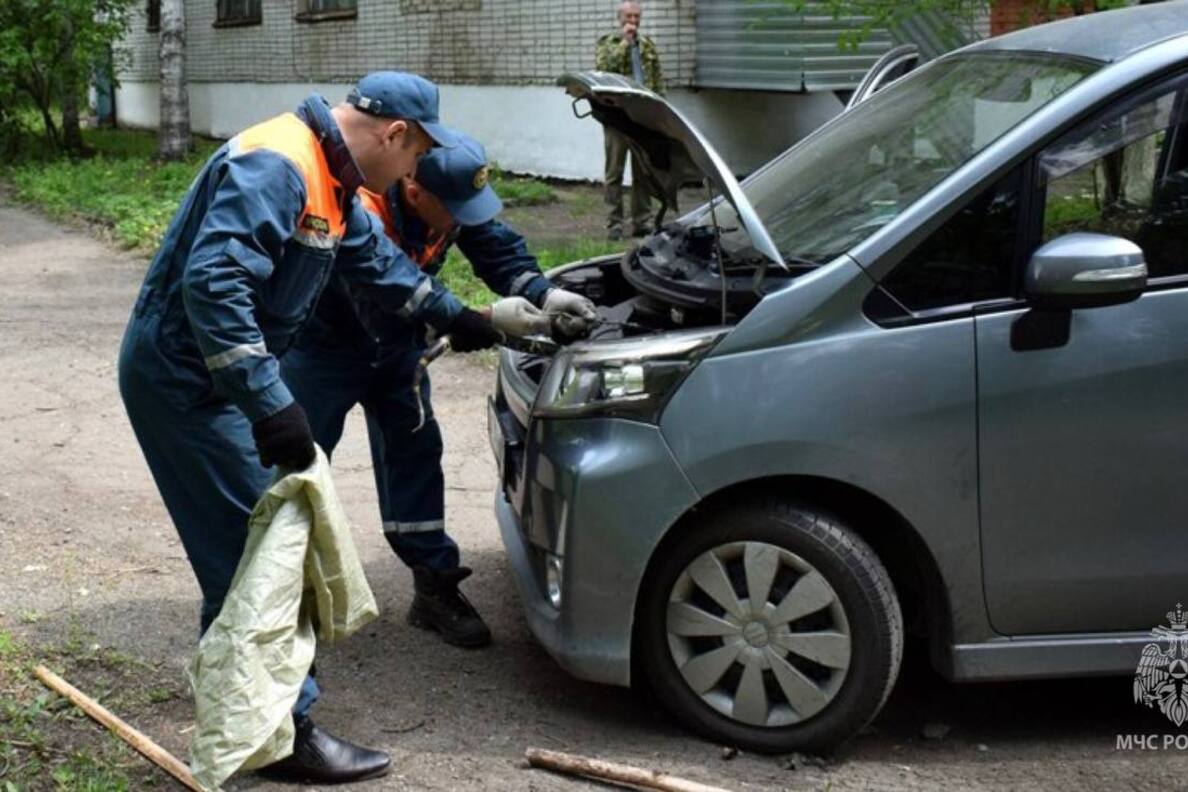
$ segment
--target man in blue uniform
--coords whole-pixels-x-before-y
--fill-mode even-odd
[[[296,110],[241,132],[210,157],[182,202],[149,269],[126,332],[119,360],[120,387],[130,421],[202,589],[202,629],[217,616],[242,553],[250,511],[271,479],[265,468],[302,469],[314,461],[314,443],[305,414],[281,379],[278,359],[304,324],[332,273],[349,285],[360,303],[391,322],[401,317],[427,323],[454,338],[455,347],[465,351],[490,347],[500,336],[488,317],[465,307],[389,241],[378,222],[359,205],[355,191],[362,186],[382,191],[413,170],[417,159],[433,145],[453,146],[457,135],[438,123],[438,91],[432,83],[408,73],[380,72],[363,77],[344,104],[333,107],[313,95]],[[383,775],[389,767],[388,755],[351,744],[314,727],[307,715],[319,689],[310,677],[294,710],[297,730],[293,756],[269,768],[276,777],[316,782],[338,782]]]
[[[415,596],[407,618],[415,626],[438,632],[449,644],[476,648],[490,643],[490,630],[457,587],[472,571],[460,565],[459,548],[445,530],[441,432],[428,407],[430,388],[426,377],[419,393],[413,391],[413,375],[425,344],[427,328],[421,320],[389,325],[373,333],[352,307],[345,277],[333,279],[311,322],[282,363],[283,378],[308,413],[315,439],[328,453],[339,443],[346,415],[357,403],[364,407],[385,536],[402,562],[413,569]],[[490,169],[482,145],[462,135],[456,147],[435,149],[419,162],[415,176],[404,179],[384,196],[361,191],[362,204],[382,220],[388,235],[429,274],[438,272],[451,245],[456,244],[488,287],[497,294],[519,296],[568,324],[567,331],[576,334],[596,318],[593,304],[584,297],[550,286],[520,235],[496,219],[503,205],[488,183]],[[426,424],[417,432],[419,399],[426,404]],[[518,336],[547,325],[517,327]],[[539,319],[529,314],[523,320],[530,323]]]

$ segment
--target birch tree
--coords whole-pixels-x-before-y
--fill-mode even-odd
[[[160,0],[160,31],[159,54],[160,76],[160,115],[158,141],[158,154],[161,160],[177,160],[185,157],[192,147],[188,93],[185,77],[185,17],[184,0]]]

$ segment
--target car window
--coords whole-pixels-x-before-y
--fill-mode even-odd
[[[900,262],[881,283],[883,289],[909,310],[916,312],[1010,297],[1015,292],[1014,263],[1020,216],[1020,171],[1016,170],[969,202]]]
[[[1094,70],[1095,65],[1058,56],[1015,52],[966,54],[946,57],[921,67],[844,113],[813,136],[769,164],[744,183],[744,190],[785,259],[824,263],[845,252],[879,230],[980,151]],[[726,209],[718,215],[723,227],[738,226]]]
[[[920,59],[918,46],[912,44],[905,44],[894,48],[883,55],[866,73],[846,104],[846,110],[850,110],[900,77],[904,76],[918,66]]]
[[[1096,232],[1130,239],[1143,249],[1151,278],[1188,274],[1188,146],[1183,109],[1186,78],[1180,77],[1113,107],[1069,132],[1039,156],[1039,180],[1044,192],[1042,242],[1073,231]]]

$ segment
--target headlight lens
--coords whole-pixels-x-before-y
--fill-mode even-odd
[[[536,415],[558,417],[599,414],[654,421],[670,394],[694,366],[726,332],[726,327],[712,329],[671,333],[615,342],[575,345],[557,355],[543,380],[534,411]]]

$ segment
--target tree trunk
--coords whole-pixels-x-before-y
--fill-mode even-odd
[[[188,93],[185,80],[185,29],[184,0],[161,0],[159,60],[160,66],[160,115],[158,145],[158,155],[163,160],[175,160],[183,158],[191,149],[191,138]]]
[[[79,113],[79,96],[84,87],[79,84],[80,70],[75,62],[74,31],[69,22],[62,48],[61,98],[62,124],[62,141],[64,150],[71,154],[80,154],[84,152]]]
[[[58,131],[54,123],[50,106],[50,100],[46,99],[43,104],[39,104],[39,111],[42,117],[47,142],[52,152],[56,152],[60,150],[61,144]]]
[[[72,154],[84,153],[84,145],[81,133],[78,94],[79,88],[73,78],[64,80],[64,91],[62,97],[62,137],[64,150]]]

